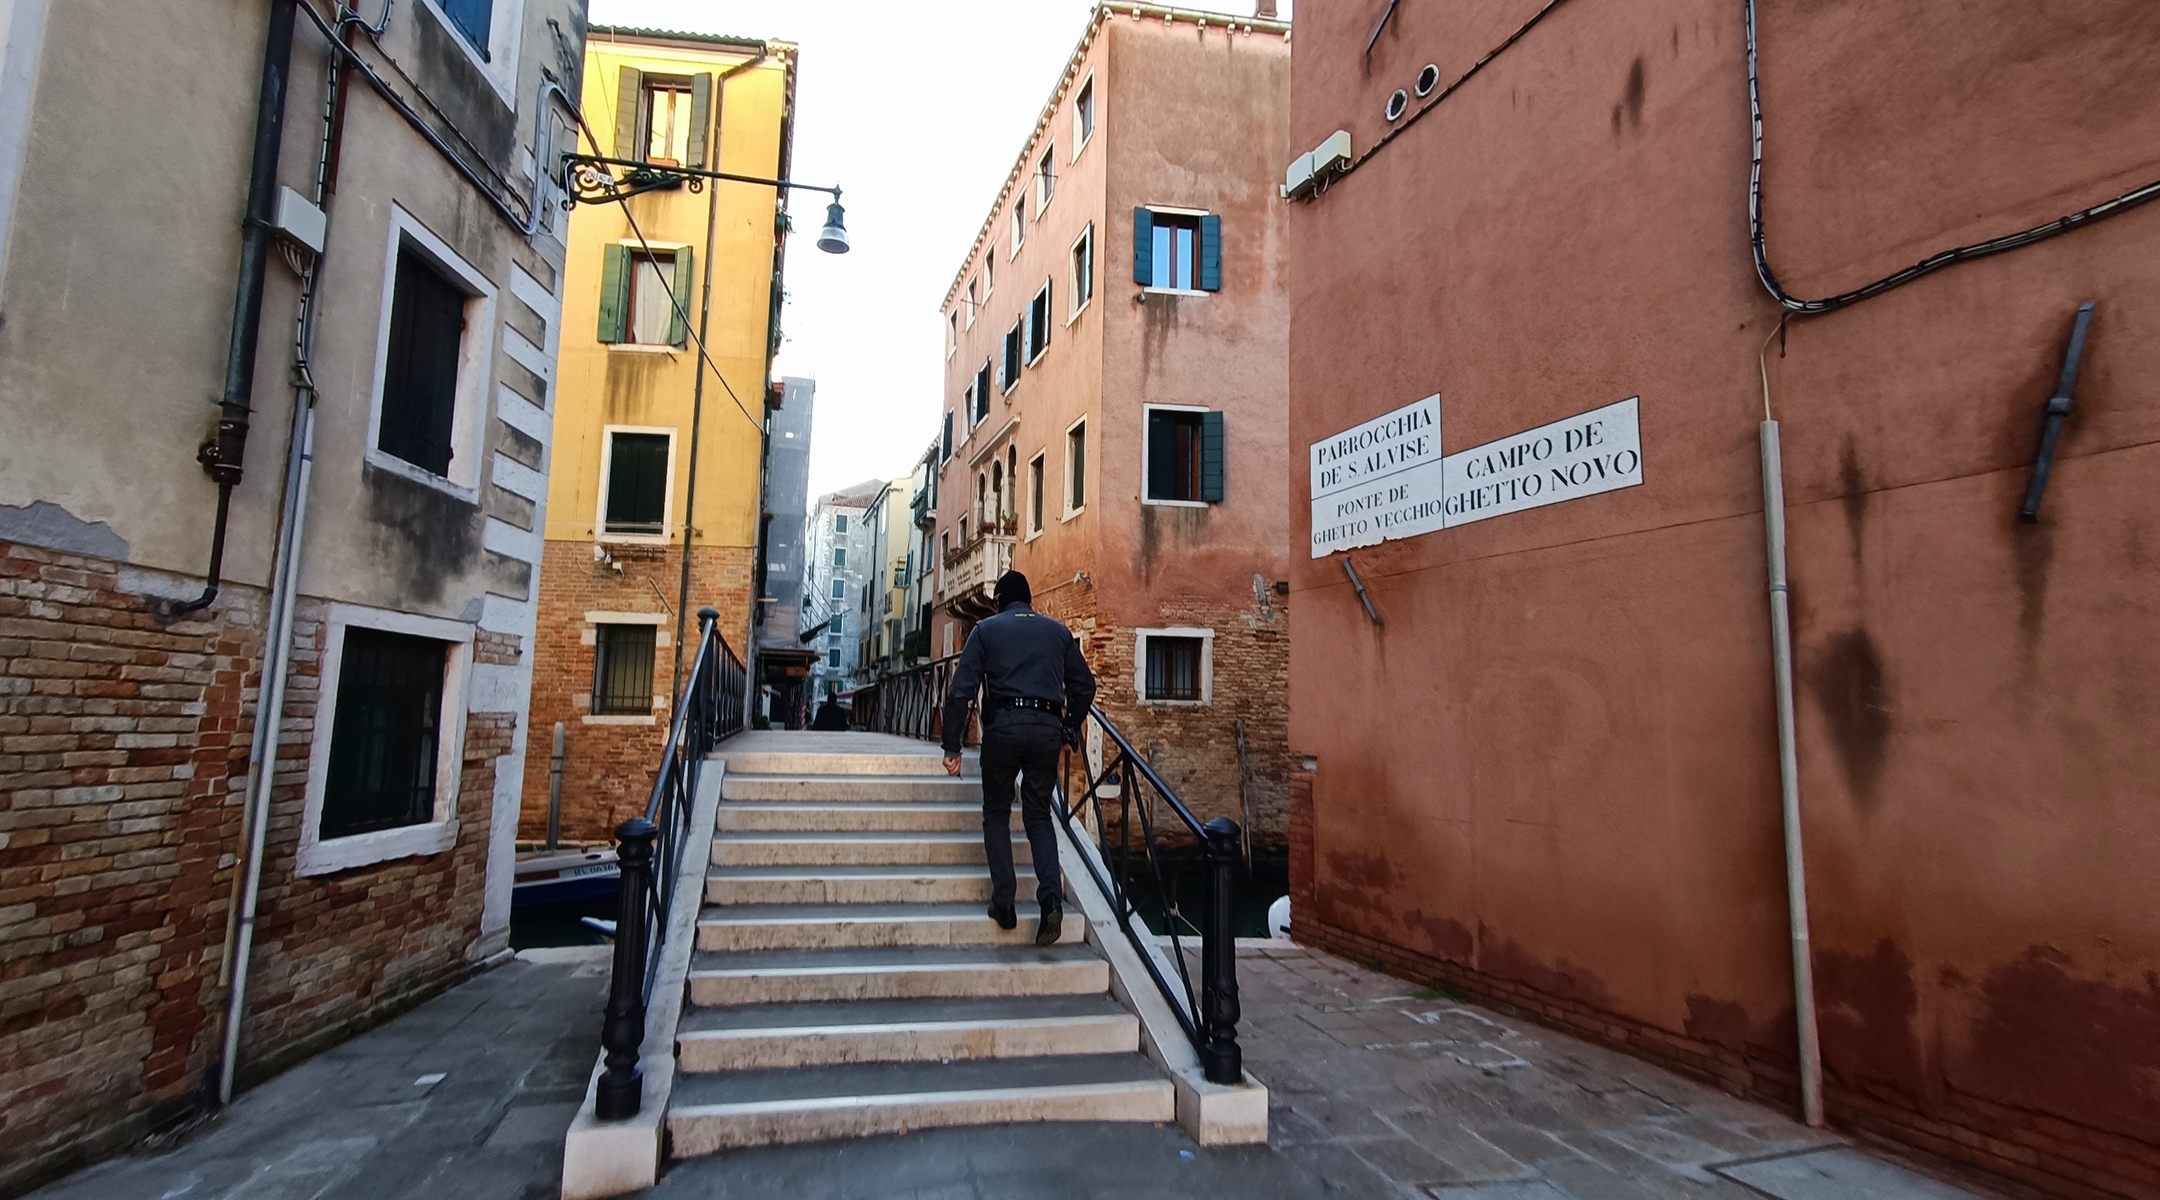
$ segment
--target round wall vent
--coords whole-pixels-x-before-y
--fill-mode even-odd
[[[1420,98],[1426,97],[1437,87],[1440,77],[1439,69],[1436,64],[1428,64],[1420,70],[1415,82],[1416,95]]]
[[[1386,121],[1393,122],[1401,118],[1407,108],[1409,101],[1409,93],[1402,89],[1397,89],[1388,98],[1385,109]]]

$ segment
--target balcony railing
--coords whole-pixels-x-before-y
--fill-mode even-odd
[[[939,590],[940,602],[954,615],[972,617],[989,616],[996,611],[993,591],[996,580],[1012,567],[1015,538],[1011,535],[991,534],[980,536],[945,557],[943,584]]]

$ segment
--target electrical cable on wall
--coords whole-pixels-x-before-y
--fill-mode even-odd
[[[1762,207],[1763,123],[1758,64],[1756,0],[1745,0],[1746,52],[1752,147],[1749,198],[1750,239],[1756,272],[1764,288],[1789,312],[1811,316],[1828,313],[1882,293],[1949,266],[2030,245],[2113,216],[2160,197],[2160,179],[2107,201],[2031,228],[1934,254],[1904,269],[1857,288],[1822,299],[1800,299],[1787,294],[1768,263]]]

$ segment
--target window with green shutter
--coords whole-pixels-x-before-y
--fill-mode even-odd
[[[628,340],[628,322],[631,268],[631,251],[620,244],[603,247],[597,340],[611,345]]]
[[[1221,237],[1219,216],[1135,208],[1134,281],[1151,289],[1182,291],[1217,291],[1221,285]]]
[[[1146,417],[1147,457],[1146,499],[1152,501],[1217,503],[1224,499],[1224,429],[1222,412],[1150,408]]]

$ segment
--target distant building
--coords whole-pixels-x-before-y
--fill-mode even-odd
[[[995,611],[990,588],[1008,566],[1028,574],[1040,609],[1074,628],[1099,679],[1099,703],[1202,816],[1229,815],[1252,826],[1256,842],[1282,844],[1287,820],[1288,527],[1282,487],[1286,451],[1288,296],[1282,258],[1290,51],[1288,23],[1136,4],[1099,5],[1000,190],[944,302],[946,406],[939,429],[933,654],[957,653],[973,623]]]
[[[872,480],[818,498],[806,523],[805,542],[808,548],[798,638],[822,655],[811,667],[809,701],[813,706],[823,697],[852,690],[860,677],[858,642],[864,631],[863,595],[866,584],[872,579],[872,542],[863,516],[886,486],[882,481]]]
[[[570,149],[586,14],[583,0],[493,0],[377,5],[330,37],[326,5],[264,0],[184,13],[124,5],[15,0],[0,14],[0,716],[0,1194],[10,1195],[215,1104],[229,1081],[246,1087],[507,955],[518,783],[532,738],[527,718],[566,225],[556,152]]]
[[[857,606],[864,616],[864,633],[858,649],[860,678],[869,683],[901,665],[907,609],[910,536],[914,531],[912,504],[914,480],[910,475],[886,484],[864,514],[872,573]]]
[[[758,695],[754,713],[775,728],[796,727],[811,664],[824,655],[799,640],[804,598],[809,465],[815,384],[811,379],[788,377],[778,385],[781,401],[769,415],[762,515],[765,548],[755,616],[754,649]]]
[[[751,655],[769,369],[783,249],[775,188],[709,180],[701,190],[661,188],[618,203],[580,205],[571,218],[561,359],[551,455],[533,711],[535,729],[564,725],[561,836],[575,842],[607,841],[618,822],[644,810],[673,712],[673,700],[700,634],[695,612],[708,605],[720,611],[717,632],[746,664]],[[612,114],[610,157],[774,177],[786,174],[795,79],[795,50],[784,42],[595,26],[586,55],[584,110]],[[550,755],[526,759],[520,835],[530,842],[544,836],[550,792]]]

